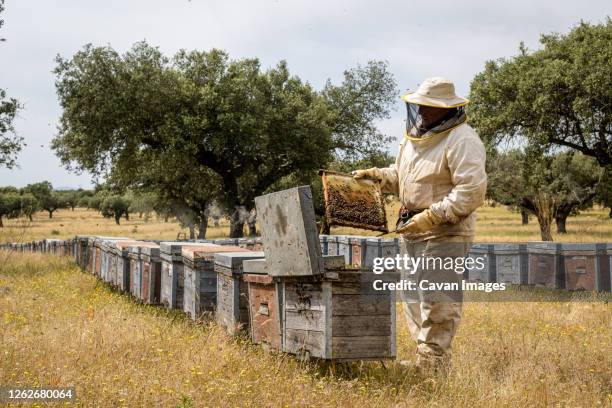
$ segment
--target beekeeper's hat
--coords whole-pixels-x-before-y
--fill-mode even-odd
[[[463,106],[469,103],[468,99],[456,95],[454,84],[448,79],[440,77],[433,77],[425,80],[418,88],[415,92],[409,92],[401,97],[403,101],[412,104],[443,108],[451,108]]]

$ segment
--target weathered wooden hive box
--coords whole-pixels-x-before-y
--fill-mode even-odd
[[[529,242],[527,247],[529,260],[528,283],[532,285],[554,288],[565,288],[564,263],[562,257],[560,256],[561,244],[549,242]]]
[[[339,237],[339,248],[345,248],[343,255],[323,257],[316,227],[312,197],[308,187],[299,187],[255,198],[257,213],[261,215],[260,224],[266,260],[265,266],[268,277],[259,277],[271,288],[274,282],[277,294],[281,347],[282,351],[304,357],[339,360],[385,359],[395,357],[395,298],[391,291],[373,292],[372,283],[377,276],[366,268],[356,268],[346,264],[351,262],[351,240],[347,237]],[[249,284],[249,295],[251,298],[251,276],[244,276]],[[254,299],[250,299],[252,313],[254,305]],[[266,311],[266,304],[260,308]]]
[[[497,282],[515,284],[528,284],[528,257],[526,244],[494,244],[493,252],[495,259],[497,275]]]
[[[46,239],[45,242],[45,252],[56,254],[57,252],[57,245],[59,241],[58,239]]]
[[[493,253],[493,244],[476,243],[472,245],[468,253],[467,258],[471,258],[474,262],[473,263],[474,267],[468,269],[468,279],[474,281],[487,283],[492,282],[497,282],[496,265]]]
[[[328,255],[328,241],[329,235],[320,234],[319,237],[320,244],[321,248],[321,251],[322,255]]]
[[[249,312],[248,285],[243,278],[243,262],[247,260],[260,259],[264,258],[264,253],[260,251],[255,252],[231,252],[215,254],[214,265],[214,270],[217,276],[217,293],[215,317],[218,324],[226,329],[230,335],[235,335],[248,330],[249,324]]]
[[[265,259],[258,259],[256,260],[248,260],[243,262],[243,278],[247,285],[248,291],[248,301],[249,329],[251,336],[251,340],[256,344],[261,344],[265,349],[281,351],[282,343],[281,312],[283,303],[282,296],[282,284],[278,278],[274,278],[267,273],[267,263]]]
[[[328,236],[327,239],[327,251],[326,255],[332,256],[340,254],[339,253],[339,237],[337,236]]]
[[[282,339],[284,352],[310,358],[317,358],[333,360],[375,360],[396,358],[396,334],[395,299],[392,292],[376,292],[371,290],[374,274],[370,271],[348,267],[344,263],[342,258],[326,260],[325,273],[322,277],[284,278],[281,286],[283,303],[281,320],[283,327]]]
[[[88,236],[77,236],[75,240],[76,241],[75,260],[81,269],[87,269],[88,261]]]
[[[160,302],[167,307],[183,310],[184,267],[182,253],[182,249],[188,247],[197,247],[204,248],[215,244],[207,243],[183,242],[177,241],[160,242],[161,274]]]
[[[182,250],[184,268],[183,297],[183,311],[193,319],[199,319],[203,314],[214,312],[217,304],[217,275],[215,272],[215,254],[230,252],[241,252],[250,253],[248,249],[233,245],[217,245],[212,244],[202,247],[184,247]]]
[[[87,263],[88,261],[87,267],[87,271],[92,274],[95,274],[95,266],[96,260],[95,262],[96,248],[95,246],[96,242],[96,238],[92,236],[91,236],[89,237],[88,238],[88,247],[87,245],[88,250]]]
[[[141,245],[140,248],[140,285],[139,283],[140,294],[139,298],[146,304],[159,304],[161,296],[161,267],[160,246],[154,243],[146,243],[146,245]]]
[[[261,251],[263,247],[261,239],[258,237],[254,238],[239,238],[236,244],[240,247],[245,248],[252,251]]]
[[[141,248],[138,246],[132,246],[128,248],[128,256],[130,263],[130,269],[129,288],[128,290],[135,298],[140,299],[140,294],[141,272],[142,269],[140,253]]]
[[[602,291],[612,291],[612,243],[606,243],[605,246],[605,252],[602,248],[602,253],[600,259],[600,263],[602,272],[602,276],[601,283]]]
[[[592,290],[603,291],[605,286],[604,279],[604,274],[609,273],[609,269],[605,267],[605,262],[601,262],[600,259],[605,253],[605,246],[601,244],[561,244],[561,255],[563,258],[565,273],[565,288],[569,290]]]
[[[141,243],[140,241],[124,240],[114,241],[110,245],[112,254],[111,263],[112,261],[111,270],[111,283],[120,290],[125,292],[129,291],[130,283],[130,268],[129,247],[137,245]]]

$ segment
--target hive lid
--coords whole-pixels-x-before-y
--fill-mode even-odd
[[[552,242],[546,241],[533,241],[527,243],[528,248],[534,249],[551,250],[556,250],[560,249],[561,244],[559,243]]]
[[[265,258],[261,259],[257,259],[247,260],[243,261],[243,272],[251,274],[267,274],[267,263]]]
[[[250,252],[243,252],[233,252],[219,253],[215,254],[215,265],[223,266],[224,267],[233,269],[242,266],[243,262],[244,261],[252,259],[264,259],[264,252],[260,251]]]
[[[308,276],[321,274],[323,270],[321,259],[321,247],[319,241],[311,190],[309,186],[303,186],[256,197],[255,202],[261,230],[263,247],[271,276]]]
[[[167,254],[180,255],[182,248],[187,247],[200,247],[216,245],[212,243],[198,242],[173,241],[163,241],[159,243],[161,252]]]
[[[153,244],[153,245],[142,246],[136,247],[130,247],[133,248],[138,248],[140,251],[140,253],[151,257],[156,257],[160,256],[160,247],[157,245]]]
[[[595,251],[596,247],[596,244],[592,243],[562,243],[561,245],[561,249],[563,250],[576,251]]]
[[[222,245],[208,244],[210,245],[195,246],[191,246],[183,247],[181,251],[182,256],[188,259],[193,259],[211,256],[217,253],[232,252],[251,252],[247,249],[236,246],[230,245]]]

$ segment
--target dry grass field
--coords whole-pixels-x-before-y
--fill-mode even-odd
[[[188,229],[181,229],[178,223],[172,219],[167,222],[153,217],[147,221],[134,215],[127,221],[121,219],[121,225],[116,225],[114,220],[104,218],[96,211],[78,208],[74,210],[57,210],[51,220],[47,213],[42,212],[35,214],[33,222],[23,219],[4,220],[5,228],[0,228],[0,242],[37,240],[47,238],[71,238],[78,234],[86,234],[106,236],[124,236],[142,239],[176,239],[179,232],[188,235]],[[537,221],[532,216],[529,224],[525,226],[521,225],[520,214],[508,211],[505,207],[484,207],[478,210],[478,220],[476,242],[514,242],[539,241],[540,237]],[[582,213],[575,217],[570,217],[567,222],[567,234],[553,234],[555,241],[564,242],[612,242],[612,219],[608,218],[608,210],[597,208]],[[217,238],[229,236],[229,222],[222,219],[219,227],[208,226],[207,238]],[[376,235],[376,232],[340,227],[332,227],[332,234],[345,235]],[[387,207],[388,223],[390,228],[395,224],[398,207],[398,203],[393,203]]]
[[[229,337],[212,322],[193,323],[180,314],[157,307],[139,305],[129,297],[112,291],[92,276],[82,272],[67,259],[41,254],[14,254],[0,268],[0,383],[24,386],[75,386],[78,399],[74,405],[88,407],[202,407],[267,406],[426,407],[603,407],[612,405],[612,305],[601,302],[569,303],[552,302],[532,303],[469,303],[465,305],[464,318],[454,344],[454,364],[448,377],[435,376],[424,379],[389,362],[384,368],[379,362],[357,363],[332,367],[300,362],[288,356],[267,353],[246,339]],[[399,313],[398,354],[401,359],[413,360],[414,345]]]
[[[465,303],[463,320],[454,344],[454,365],[448,377],[422,378],[389,362],[384,367],[377,362],[330,366],[300,362],[286,355],[268,354],[244,338],[230,338],[212,322],[193,323],[177,312],[157,307],[138,305],[131,297],[113,291],[92,276],[82,272],[67,259],[41,254],[0,254],[0,383],[24,386],[76,386],[77,406],[103,407],[328,406],[357,407],[365,406],[492,407],[583,407],[612,406],[612,304],[604,302]],[[30,223],[10,219],[0,231],[0,241],[64,238],[80,234],[127,236],[139,238],[175,239],[180,229],[177,223],[134,218],[118,226],[90,210],[59,210],[50,221],[42,212]],[[498,207],[479,210],[478,241],[523,241],[540,239],[535,221],[521,227],[519,215]],[[554,239],[575,242],[612,242],[612,222],[603,210],[591,210],[567,221],[569,234]],[[398,307],[398,359],[413,360],[414,347]],[[224,223],[220,228],[210,228],[208,237],[225,236],[229,227]],[[364,231],[335,228],[334,233],[360,233]],[[396,213],[394,208],[389,209],[390,220]]]

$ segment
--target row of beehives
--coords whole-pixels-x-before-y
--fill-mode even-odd
[[[470,280],[486,282],[505,282],[515,284],[527,284],[572,290],[587,290],[610,291],[612,279],[612,244],[570,244],[538,242],[523,244],[494,244],[478,243],[473,245],[470,251],[470,257],[484,257],[484,268],[470,270],[467,275]],[[385,239],[343,236],[332,236],[320,235],[322,255],[344,255],[346,265],[371,267],[375,257],[395,256],[399,251],[399,242],[397,238]],[[72,254],[75,240],[65,240],[49,239],[21,244],[4,244],[15,249],[66,254]],[[246,245],[249,240],[229,240],[216,240],[222,244]]]
[[[306,357],[340,360],[382,359],[395,357],[395,302],[392,293],[364,290],[364,279],[374,275],[365,273],[355,251],[350,250],[350,265],[346,264],[342,244],[339,248],[341,256],[323,256],[324,273],[320,276],[281,277],[269,275],[260,240],[232,239],[192,242],[154,242],[138,241],[127,238],[79,236],[72,240],[47,240],[43,247],[54,253],[72,256],[81,268],[122,291],[127,292],[143,303],[163,305],[181,310],[194,319],[211,316],[232,335],[248,333],[253,342],[271,349]],[[367,250],[363,252],[363,267],[370,256],[389,256],[397,252],[397,240],[368,239]],[[333,239],[322,236],[321,241],[322,252],[334,247]],[[27,244],[22,244],[24,250],[35,249]]]
[[[484,268],[473,268],[468,270],[467,278],[472,281],[509,283],[514,284],[543,286],[557,289],[610,291],[612,279],[612,243],[604,244],[579,244],[573,243],[532,242],[524,244],[497,244],[477,243],[472,245],[468,258],[482,257]],[[343,255],[347,264],[371,266],[375,257],[389,257],[399,253],[399,242],[397,238],[383,240],[344,236],[321,236],[322,253],[326,255]]]

